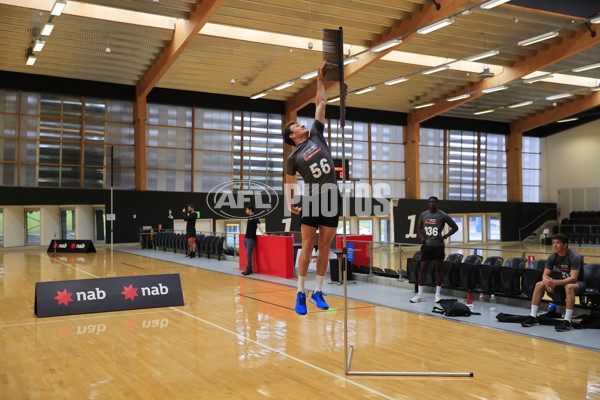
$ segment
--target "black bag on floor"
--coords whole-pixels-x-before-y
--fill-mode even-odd
[[[600,329],[600,312],[593,311],[592,313],[582,318],[582,320],[578,323],[574,323],[573,326],[576,329],[589,329],[587,328],[596,329]]]
[[[438,303],[442,308],[434,306],[432,312],[441,314],[447,316],[460,316],[481,315],[480,313],[472,312],[470,308],[466,304],[459,302],[455,299],[441,299]]]
[[[546,325],[555,326],[561,323],[563,321],[556,318],[561,318],[561,314],[554,311],[549,312],[538,316],[538,321],[540,325]],[[514,323],[520,323],[524,321],[529,318],[529,315],[519,315],[500,313],[495,316],[499,322]]]

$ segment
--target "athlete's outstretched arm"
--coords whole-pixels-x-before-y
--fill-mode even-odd
[[[324,81],[326,69],[328,64],[326,61],[318,70],[317,83],[317,89],[315,99],[316,112],[315,113],[315,119],[323,123],[325,122],[325,117],[326,105],[327,101]]]

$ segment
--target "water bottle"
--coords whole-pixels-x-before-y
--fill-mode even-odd
[[[483,303],[484,299],[484,293],[480,293],[479,295],[479,299],[480,303]]]
[[[555,312],[556,310],[556,303],[555,305],[552,301],[549,305],[549,311],[551,312]]]
[[[494,294],[492,294],[490,298],[490,311],[495,311],[496,309],[496,299]]]

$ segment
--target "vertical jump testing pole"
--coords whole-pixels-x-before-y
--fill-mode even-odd
[[[345,135],[344,136],[345,120],[345,112],[347,87],[344,81],[343,44],[343,30],[341,26],[338,30],[323,29],[323,56],[324,60],[331,64],[332,68],[327,73],[326,80],[331,81],[335,80],[339,82],[340,98],[340,117],[339,121],[342,138],[342,186],[345,194],[346,190]],[[350,371],[351,360],[353,351],[353,346],[348,346],[348,311],[347,302],[348,298],[347,293],[347,256],[346,229],[347,203],[344,195],[343,197],[343,231],[342,254],[344,265],[343,271],[344,299],[344,364],[344,368],[346,375],[368,376],[428,376],[473,377],[473,372],[392,372],[370,371]]]
[[[111,199],[110,212],[111,216],[110,223],[110,227],[111,233],[110,231],[111,243],[111,254],[112,256],[113,248],[113,234],[114,230],[113,227],[114,221],[113,198],[113,192],[114,170],[114,146],[111,146],[111,153],[110,157],[111,167],[110,195]]]

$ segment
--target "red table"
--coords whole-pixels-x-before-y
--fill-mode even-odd
[[[371,265],[369,246],[372,241],[372,235],[346,235],[346,244],[350,243],[354,244],[354,250],[361,250],[354,253],[354,261],[351,263],[354,265],[367,267]],[[343,236],[339,235],[336,238],[336,249],[342,249]]]
[[[293,257],[293,236],[265,236],[257,235],[257,242],[254,247],[252,264],[253,268],[253,272],[265,275],[275,276],[289,279],[294,278],[294,265],[295,261]],[[244,271],[246,264],[246,251],[244,243],[245,234],[240,234],[239,257],[239,269]]]

